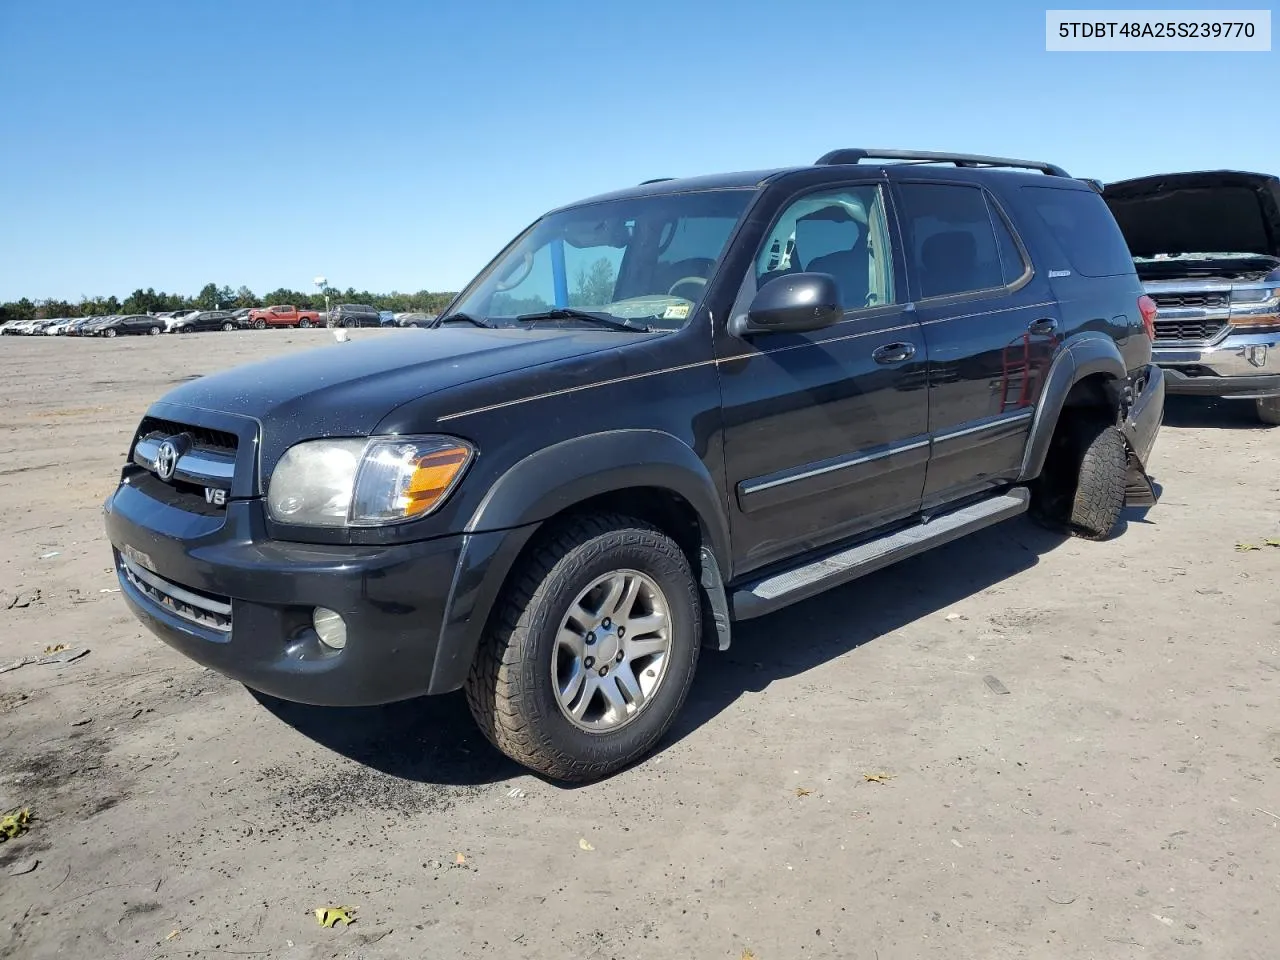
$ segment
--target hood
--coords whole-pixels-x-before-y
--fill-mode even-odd
[[[410,401],[469,382],[617,347],[622,341],[616,332],[589,330],[567,330],[446,328],[427,331],[399,331],[260,361],[199,378],[173,389],[162,401],[259,420],[271,447],[313,437],[367,435],[394,409]]]
[[[1157,254],[1224,252],[1280,256],[1280,178],[1267,174],[1221,170],[1158,175],[1115,182],[1106,186],[1103,195],[1119,225],[1134,257],[1151,257]]]

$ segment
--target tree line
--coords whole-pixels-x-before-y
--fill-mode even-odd
[[[234,290],[231,286],[208,283],[194,296],[138,288],[123,300],[113,295],[108,297],[83,297],[76,303],[59,299],[21,299],[0,304],[0,321],[168,312],[182,309],[223,310],[290,304],[311,309],[324,310],[326,293],[331,306],[341,303],[358,303],[396,312],[416,312],[437,313],[451,301],[455,293],[420,291],[413,293],[395,292],[380,294],[348,288],[344,291],[336,288],[307,292],[279,288],[260,297],[244,285]]]

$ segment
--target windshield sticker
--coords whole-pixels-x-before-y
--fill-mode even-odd
[[[661,319],[668,320],[686,319],[689,313],[690,306],[686,304],[680,304],[678,305],[671,305],[667,307]]]

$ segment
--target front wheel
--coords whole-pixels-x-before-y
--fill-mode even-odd
[[[1262,423],[1270,425],[1280,425],[1280,397],[1272,397],[1268,398],[1260,398],[1255,401],[1257,417]]]
[[[152,336],[156,336],[160,334],[161,330],[158,326],[153,326],[148,329],[148,334]]]
[[[113,338],[117,336],[117,331],[113,328],[108,328],[104,333],[105,336],[109,338]]]
[[[265,329],[266,325],[266,321],[262,319],[258,319],[254,321],[253,325],[255,329]]]
[[[223,322],[221,329],[225,332],[230,332],[234,330],[234,324],[230,322]]]
[[[613,774],[647,754],[667,731],[686,699],[699,656],[701,620],[698,586],[685,555],[673,540],[645,522],[613,514],[576,517],[555,528],[514,573],[493,613],[466,686],[470,711],[487,738],[508,757],[555,780],[585,782]]]

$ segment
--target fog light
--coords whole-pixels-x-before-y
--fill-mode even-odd
[[[346,642],[346,625],[340,614],[326,608],[316,607],[313,613],[313,624],[317,634],[322,642],[327,646],[337,650],[344,649]]]

